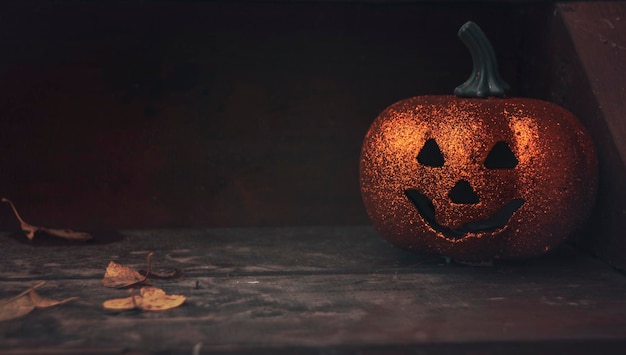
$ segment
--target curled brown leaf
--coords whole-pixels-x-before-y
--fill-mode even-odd
[[[102,305],[104,309],[115,311],[121,311],[132,310],[137,308],[137,304],[136,299],[137,295],[131,294],[130,297],[111,299],[104,301]]]
[[[92,239],[93,237],[91,234],[83,232],[79,232],[68,229],[59,229],[36,226],[26,223],[21,217],[13,203],[8,198],[2,198],[1,201],[9,204],[20,224],[22,230],[26,235],[28,239],[32,240],[37,232],[42,232],[54,236],[65,239],[72,240],[79,240],[83,241]]]
[[[45,284],[45,282],[41,282],[32,286],[32,287],[16,296],[9,298],[0,300],[0,321],[9,320],[19,318],[31,312],[36,308],[46,308],[66,303],[78,299],[78,297],[73,297],[62,300],[56,300],[39,295],[35,290],[37,288]]]
[[[146,276],[150,273],[152,252],[150,252],[147,257],[148,271],[146,275],[143,275],[129,267],[121,265],[111,260],[106,269],[105,274],[102,280],[102,284],[106,287],[117,288],[123,288],[139,284],[150,284]]]
[[[19,318],[26,315],[32,311],[36,308],[30,298],[28,294],[31,289],[29,289],[16,296],[0,300],[0,321],[4,321]]]
[[[147,311],[159,311],[166,310],[180,306],[185,302],[186,297],[182,295],[167,295],[164,290],[154,287],[141,287],[139,296],[132,293],[130,297],[106,300],[103,304],[103,308],[109,310],[118,311],[131,310],[136,308]]]

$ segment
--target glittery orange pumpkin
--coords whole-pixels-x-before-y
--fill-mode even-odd
[[[364,140],[360,163],[360,178],[363,201],[374,226],[384,237],[397,246],[419,252],[435,253],[465,261],[519,258],[541,255],[561,243],[581,225],[588,215],[594,202],[597,182],[597,163],[592,142],[587,132],[574,115],[559,106],[546,102],[529,98],[460,97],[451,95],[414,97],[395,103],[381,113],[372,124]],[[489,96],[491,87],[506,86],[497,75],[484,73],[495,70],[495,62],[489,64],[492,69],[481,67],[484,58],[472,51],[475,65],[474,75],[454,92],[466,96]],[[462,31],[481,31],[472,22],[462,27]],[[463,91],[468,85],[474,93],[483,89],[480,95],[465,95]]]

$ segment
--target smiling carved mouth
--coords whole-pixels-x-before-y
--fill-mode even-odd
[[[436,231],[442,233],[445,237],[456,240],[464,237],[469,233],[475,233],[493,231],[503,228],[508,222],[511,217],[526,201],[521,198],[515,199],[509,202],[502,207],[488,219],[484,220],[465,223],[461,227],[454,229],[444,226],[438,223],[435,217],[435,211],[433,203],[428,197],[417,190],[413,189],[409,189],[405,191],[406,196],[410,199],[426,222]]]

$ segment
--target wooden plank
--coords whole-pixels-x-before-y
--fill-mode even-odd
[[[597,204],[584,244],[604,259],[621,268],[626,270],[626,240],[622,236],[626,226],[624,216],[626,212],[626,168],[624,164],[626,157],[626,126],[623,119],[626,115],[626,4],[622,2],[567,2],[556,5],[556,15],[550,41],[550,67],[551,87],[550,98],[572,111],[586,124],[595,139],[600,163],[600,186]]]
[[[626,278],[601,262],[565,247],[546,257],[526,261],[501,263],[493,267],[481,268],[447,264],[442,259],[406,253],[388,244],[369,227],[316,227],[312,228],[277,228],[123,231],[123,240],[109,244],[62,246],[30,245],[6,234],[1,235],[0,298],[16,294],[38,280],[48,280],[39,293],[55,298],[79,296],[80,300],[51,309],[36,310],[22,319],[0,323],[0,351],[4,353],[75,353],[94,351],[102,353],[133,353],[156,352],[189,353],[195,348],[225,353],[270,352],[349,352],[359,350],[374,352],[419,350],[442,353],[471,349],[485,351],[564,348],[576,353],[591,346],[608,351],[626,344]],[[99,306],[105,299],[126,296],[128,291],[103,288],[99,282],[110,259],[138,268],[144,268],[144,258],[149,251],[155,251],[154,264],[156,268],[183,269],[185,278],[153,281],[169,293],[187,295],[185,306],[165,312],[129,312],[117,314],[105,311]]]

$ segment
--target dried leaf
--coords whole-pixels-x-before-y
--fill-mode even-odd
[[[24,316],[32,311],[36,308],[46,308],[66,303],[79,298],[77,297],[73,297],[60,301],[52,299],[40,295],[34,290],[42,285],[46,282],[40,282],[18,295],[11,298],[0,300],[0,321],[15,319]]]
[[[182,295],[167,295],[164,290],[154,287],[141,287],[139,295],[131,295],[130,297],[113,299],[108,300],[103,303],[103,307],[108,310],[120,311],[127,310],[131,310],[137,308],[147,311],[158,311],[165,310],[177,307],[185,303],[186,297]]]
[[[39,231],[54,236],[65,239],[72,240],[79,240],[84,241],[93,239],[93,236],[91,234],[84,232],[80,232],[69,229],[58,229],[43,227],[34,227],[36,228],[35,232]]]
[[[150,273],[151,265],[151,258],[153,254],[152,252],[147,255],[148,270],[147,274],[143,275],[136,271],[130,268],[111,261],[107,267],[102,283],[105,287],[118,288],[123,288],[142,283],[149,284],[146,276]]]
[[[65,239],[74,240],[89,240],[93,238],[91,234],[83,232],[79,232],[68,229],[59,229],[35,226],[31,225],[27,223],[22,219],[14,205],[10,200],[6,198],[2,198],[1,201],[9,204],[13,211],[20,224],[22,230],[26,235],[28,239],[32,240],[37,232],[42,232],[54,236]]]
[[[142,297],[138,305],[141,309],[149,311],[156,311],[165,310],[177,307],[183,304],[186,299],[186,297],[182,295],[167,295],[162,289],[154,287],[142,287],[140,291]]]
[[[78,297],[71,297],[60,301],[45,297],[40,295],[33,289],[32,289],[29,294],[32,303],[38,308],[46,308],[67,303],[74,300],[78,300]]]
[[[120,311],[131,310],[137,308],[137,303],[135,298],[140,296],[133,295],[125,298],[120,298],[107,300],[103,303],[103,307],[108,310]]]
[[[143,283],[147,281],[147,277],[140,274],[136,271],[130,268],[116,263],[111,260],[107,267],[102,283],[105,287],[118,288],[123,288],[131,286],[136,284]]]
[[[0,300],[0,321],[4,321],[19,318],[26,315],[36,308],[31,300],[29,295],[30,289],[24,292],[23,292],[17,296],[10,298]]]

